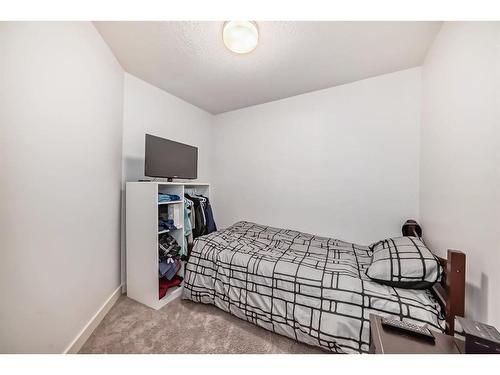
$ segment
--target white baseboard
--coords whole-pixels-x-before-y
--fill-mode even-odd
[[[65,349],[64,354],[74,354],[78,352],[87,340],[98,325],[116,302],[122,293],[122,285],[120,285],[110,296],[99,309],[80,332],[70,345]]]

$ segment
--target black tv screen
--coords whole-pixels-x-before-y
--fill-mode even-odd
[[[197,178],[197,169],[198,149],[192,146],[162,138],[147,134],[145,135],[145,176],[152,177],[195,179]]]

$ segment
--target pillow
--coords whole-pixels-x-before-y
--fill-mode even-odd
[[[415,237],[397,237],[380,241],[371,245],[369,249],[373,250],[372,262],[365,273],[368,277],[377,282],[395,287],[414,289],[423,289],[431,287],[435,282],[439,281],[442,270],[438,260],[419,238]]]

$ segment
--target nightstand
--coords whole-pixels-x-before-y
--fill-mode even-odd
[[[370,330],[371,334],[370,353],[373,354],[459,354],[464,353],[464,342],[452,336],[432,331],[436,341],[433,343],[401,331],[383,327],[381,321],[381,317],[370,313]]]

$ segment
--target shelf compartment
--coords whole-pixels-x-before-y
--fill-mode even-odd
[[[158,303],[162,306],[182,295],[182,290],[183,284],[182,282],[179,286],[173,287],[169,289],[164,297],[160,299],[158,299]]]

